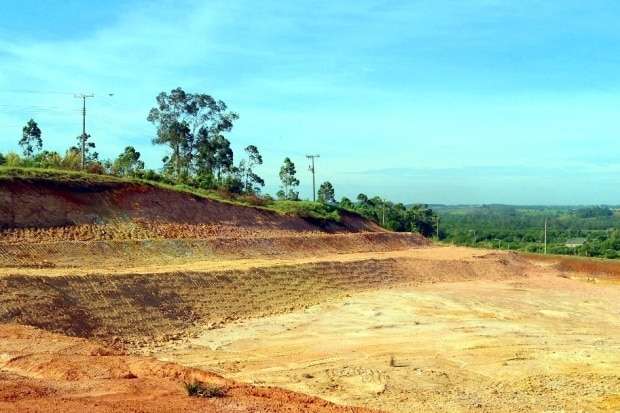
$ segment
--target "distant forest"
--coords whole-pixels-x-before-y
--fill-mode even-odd
[[[517,250],[540,253],[544,252],[544,226],[547,219],[547,252],[551,254],[566,254],[593,257],[620,258],[620,207],[605,206],[570,207],[566,206],[518,206],[496,205],[468,206],[451,206],[433,205],[433,211],[440,217],[440,239],[460,245]]]

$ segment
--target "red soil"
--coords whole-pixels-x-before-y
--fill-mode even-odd
[[[345,232],[356,231],[381,231],[379,226],[352,213],[341,213],[342,223],[326,223],[294,216],[284,216],[264,209],[234,205],[207,199],[182,192],[163,189],[142,184],[124,183],[73,183],[15,179],[11,181],[3,182],[0,188],[0,228],[44,228],[123,221],[135,221],[140,220],[161,223],[172,223],[189,225],[208,224],[278,230]]]
[[[85,340],[50,333],[30,327],[15,325],[0,325],[0,412],[37,412],[88,413],[111,412],[237,412],[371,412],[365,409],[338,406],[320,399],[276,388],[259,388],[234,382],[210,373],[144,357],[128,356],[117,350],[101,346]],[[195,380],[220,386],[227,391],[224,398],[195,398],[187,396],[182,383]]]

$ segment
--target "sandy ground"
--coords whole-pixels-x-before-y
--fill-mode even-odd
[[[482,281],[430,284],[396,290],[380,290],[355,294],[344,299],[285,314],[231,324],[221,329],[207,330],[188,343],[172,345],[157,353],[156,357],[210,370],[241,381],[261,385],[272,385],[313,395],[342,404],[369,407],[395,412],[434,411],[620,411],[620,285],[587,282],[563,277],[549,268],[542,267],[525,278],[512,281]],[[448,249],[448,254],[475,254],[472,250]],[[434,254],[430,249],[415,252],[423,255]]]
[[[175,272],[208,272],[220,270],[244,270],[252,268],[260,268],[289,265],[302,265],[311,263],[332,262],[338,262],[343,263],[374,259],[406,258],[439,261],[459,260],[464,261],[473,261],[482,256],[489,251],[458,247],[431,247],[425,248],[383,252],[338,253],[316,256],[289,258],[278,257],[246,259],[217,259],[193,261],[183,263],[148,265],[117,268],[111,268],[87,266],[74,268],[28,268],[0,267],[0,276],[13,275],[54,276],[62,276],[73,275],[80,276],[128,274],[157,274]]]
[[[150,324],[171,331],[174,321],[192,328],[193,337],[179,336],[155,344],[146,339],[133,351],[154,356],[160,361],[128,354],[87,342],[17,326],[0,325],[0,411],[102,411],[203,411],[208,412],[353,411],[322,401],[392,412],[620,411],[620,279],[614,269],[586,261],[571,263],[522,257],[511,253],[451,247],[431,247],[385,252],[356,252],[287,258],[279,257],[198,260],[110,269],[85,265],[73,268],[2,268],[0,273],[8,320],[17,319],[37,304],[33,317],[47,317],[45,327],[87,336],[97,327],[120,326],[133,331]],[[230,387],[230,396],[222,400],[194,400],[183,394],[182,381],[195,374]],[[69,329],[73,322],[83,322],[87,314],[94,329]],[[279,305],[277,311],[260,313],[248,310],[236,320],[244,306],[263,309]],[[204,316],[199,324],[182,317],[185,313]],[[222,322],[205,323],[216,315]],[[308,395],[273,389],[270,385]],[[606,276],[594,276],[593,267]]]
[[[84,340],[51,333],[25,326],[6,324],[0,326],[0,412],[7,413],[42,412],[83,413],[149,412],[153,413],[186,412],[225,413],[251,412],[258,413],[296,413],[300,411],[318,413],[371,413],[367,410],[338,406],[320,399],[280,389],[262,388],[238,383],[210,373],[144,357],[130,356],[118,350]],[[218,387],[223,393],[221,397],[207,398],[188,397],[182,383],[196,380]]]

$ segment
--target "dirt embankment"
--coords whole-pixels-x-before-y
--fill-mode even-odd
[[[105,268],[134,267],[140,265],[156,265],[186,264],[195,261],[285,257],[290,258],[310,256],[318,256],[339,253],[383,252],[425,247],[431,244],[428,240],[417,234],[403,233],[375,232],[328,234],[318,232],[304,233],[288,232],[276,235],[259,233],[255,235],[247,234],[240,230],[229,236],[213,236],[195,239],[150,239],[82,241],[16,242],[0,242],[0,267],[21,268]]]
[[[87,411],[95,413],[130,412],[189,412],[222,413],[248,411],[260,413],[275,412],[328,412],[371,413],[368,409],[341,407],[317,398],[275,388],[259,388],[234,382],[211,373],[143,357],[129,356],[117,350],[83,340],[49,333],[29,327],[14,325],[0,325],[0,412],[52,412],[75,413]],[[182,383],[195,380],[217,386],[225,392],[224,397],[210,398],[188,398]]]
[[[0,228],[45,228],[107,223],[117,221],[141,221],[197,225],[217,223],[235,226],[277,230],[338,232],[339,231],[381,231],[379,226],[354,214],[343,213],[340,223],[329,223],[292,216],[284,216],[264,209],[234,205],[207,199],[183,192],[168,190],[143,184],[114,182],[100,183],[84,183],[45,181],[33,179],[15,179],[10,181],[3,181],[0,187]]]
[[[151,341],[165,341],[174,336],[183,336],[202,326],[220,326],[234,320],[286,312],[333,299],[351,293],[372,289],[441,281],[522,277],[527,266],[516,258],[505,254],[473,257],[468,249],[458,257],[442,259],[424,258],[431,250],[425,249],[388,253],[348,254],[318,258],[256,262],[235,260],[221,263],[225,270],[218,270],[215,262],[197,263],[174,270],[141,268],[125,272],[103,272],[81,275],[64,272],[41,269],[25,274],[12,274],[8,269],[0,279],[0,322],[12,322],[36,326],[47,330],[85,337],[96,337],[106,340],[118,339],[140,347]]]

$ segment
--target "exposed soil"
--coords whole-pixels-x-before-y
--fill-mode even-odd
[[[120,351],[83,340],[49,333],[29,327],[14,325],[0,325],[0,412],[55,412],[72,413],[93,412],[102,413],[125,412],[198,412],[212,413],[253,412],[337,412],[364,413],[370,410],[341,407],[317,398],[275,388],[259,388],[225,379],[215,374],[160,361],[151,358],[126,355]],[[183,382],[192,382],[196,380],[216,386],[225,391],[225,397],[209,398],[188,397],[183,386]]]
[[[3,181],[0,187],[0,228],[10,229],[19,228],[47,228],[104,224],[112,222],[148,222],[187,225],[213,224],[245,228],[272,229],[303,231],[349,232],[354,231],[383,231],[379,226],[352,213],[341,212],[341,223],[324,222],[292,216],[285,216],[259,208],[238,206],[199,197],[187,193],[164,189],[142,184],[109,182],[92,184],[42,181],[16,178],[10,181]]]
[[[253,258],[257,259],[313,257],[331,254],[358,252],[387,252],[427,246],[430,242],[417,234],[400,234],[384,232],[373,232],[329,234],[313,232],[265,231],[254,231],[253,235],[240,230],[229,236],[215,236],[198,239],[156,239],[93,241],[6,242],[0,242],[0,267],[23,268],[61,268],[111,270],[141,266],[158,267],[162,265],[184,265],[198,261],[210,261],[214,262]]]
[[[376,408],[396,412],[465,412],[474,411],[501,412],[562,411],[571,412],[620,411],[620,285],[587,283],[560,277],[558,273],[541,268],[528,271],[528,277],[510,280],[486,280],[418,285],[414,287],[401,286],[397,289],[376,289],[290,313],[229,324],[219,330],[205,330],[190,342],[170,344],[154,353],[159,358],[206,369],[249,383],[281,387],[318,396],[338,403]]]
[[[0,354],[0,411],[5,412],[240,412],[368,412],[347,405],[397,412],[472,411],[620,411],[620,268],[616,263],[558,257],[523,256],[512,253],[434,246],[416,234],[392,234],[355,215],[344,214],[340,225],[284,216],[260,209],[236,206],[144,185],[120,183],[45,183],[16,179],[2,184],[0,191],[0,286]],[[189,397],[181,384],[196,379],[226,388],[226,397],[206,399]]]
[[[438,255],[436,247],[379,253],[355,253],[326,255],[321,257],[219,260],[200,261],[192,263],[103,270],[94,268],[11,268],[0,270],[0,321],[27,324],[53,331],[85,337],[97,337],[105,341],[115,337],[133,348],[192,334],[204,326],[217,327],[234,320],[264,316],[292,311],[359,291],[430,282],[517,277],[523,273],[525,264],[513,257],[489,255],[485,258],[475,257],[475,250],[438,248],[446,253],[445,258],[433,259],[432,254]]]

